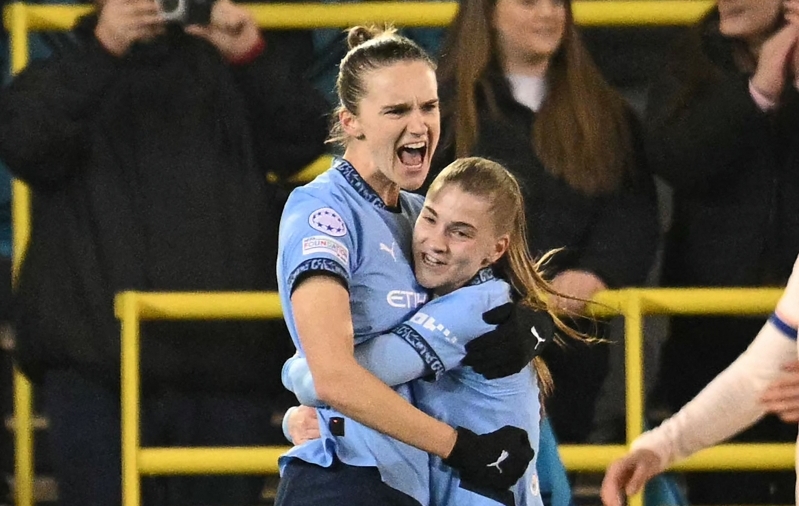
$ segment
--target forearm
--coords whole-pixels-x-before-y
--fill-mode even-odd
[[[424,362],[416,351],[397,335],[390,333],[370,339],[365,343],[356,346],[354,355],[359,364],[386,385],[395,386],[426,376],[429,372]],[[307,406],[317,406],[321,404],[316,389],[306,358],[296,355],[285,362],[282,371],[282,377],[283,385],[290,391],[294,393],[300,403]]]
[[[322,401],[349,417],[386,435],[427,452],[444,458],[448,456],[454,446],[456,435],[454,428],[423,413],[354,361],[341,368],[326,380],[321,378],[316,383],[319,396]]]
[[[767,387],[780,373],[782,366],[796,357],[796,342],[788,339],[770,323],[767,323],[747,350],[733,363],[678,412],[658,427],[640,436],[632,445],[633,449],[645,448],[653,451],[660,457],[663,468],[700,450],[718,443],[734,435],[751,425],[765,414],[765,408],[759,399]]]
[[[427,452],[444,457],[448,456],[456,439],[455,430],[415,408],[405,399],[367,371],[355,360],[352,322],[348,292],[338,279],[330,276],[314,276],[302,282],[292,295],[292,306],[301,344],[311,371],[319,399],[349,417],[380,432]],[[326,304],[320,307],[317,300],[325,300]]]

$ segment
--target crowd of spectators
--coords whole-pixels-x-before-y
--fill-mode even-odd
[[[217,0],[204,27],[165,23],[152,0],[97,0],[96,12],[81,19],[69,34],[35,37],[33,63],[0,91],[0,160],[32,190],[32,235],[11,304],[9,176],[0,166],[0,258],[7,291],[0,299],[0,319],[14,321],[15,362],[34,382],[50,422],[49,438],[61,505],[114,504],[119,501],[119,328],[113,313],[113,295],[121,290],[204,291],[275,290],[276,234],[289,178],[326,151],[327,116],[334,106],[334,78],[346,45],[339,30],[260,32],[249,12],[227,0]],[[655,269],[658,245],[664,246],[661,286],[783,286],[799,250],[798,104],[799,28],[782,16],[783,0],[742,0],[734,11],[722,0],[695,26],[680,32],[660,74],[653,75],[645,115],[638,114],[598,68],[564,0],[461,0],[459,18],[448,30],[420,29],[405,31],[438,58],[443,137],[433,171],[462,156],[482,156],[501,161],[523,183],[530,247],[535,253],[564,248],[548,268],[556,289],[576,298],[561,301],[576,329],[610,339],[605,324],[585,318],[583,302],[600,290],[644,285]],[[282,445],[273,421],[292,400],[282,389],[278,372],[293,347],[281,322],[200,322],[145,325],[142,348],[144,445]],[[747,348],[764,318],[672,318],[651,405],[675,412]],[[560,440],[584,444],[593,428],[596,400],[609,367],[607,345],[550,348],[548,358],[557,387],[545,407]],[[256,502],[263,482],[257,477],[149,479],[144,486],[146,504]],[[793,475],[735,477],[710,475],[688,479],[690,499],[706,504],[793,501]],[[742,437],[748,441],[796,439],[796,427],[772,418]],[[661,238],[657,208],[673,209],[669,231]],[[3,409],[10,408],[10,371],[1,369]],[[656,198],[655,182],[670,189],[673,199]]]

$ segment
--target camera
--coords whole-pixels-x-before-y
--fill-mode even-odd
[[[211,11],[215,0],[155,0],[162,17],[165,21],[178,23],[184,25],[207,25],[210,23]]]

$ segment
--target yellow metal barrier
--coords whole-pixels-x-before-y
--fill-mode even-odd
[[[268,473],[276,471],[276,458],[285,448],[141,448],[139,437],[139,325],[141,320],[174,319],[248,319],[281,317],[279,298],[273,293],[148,293],[126,292],[116,297],[116,313],[122,324],[122,372],[123,506],[138,506],[140,502],[140,475],[239,473]],[[620,314],[625,317],[627,432],[627,444],[642,432],[643,412],[643,316],[657,314],[680,315],[708,314],[721,315],[767,314],[773,310],[782,290],[778,289],[628,289],[600,293],[596,300],[607,307],[597,307],[597,316]],[[794,449],[792,444],[748,444],[744,445],[724,445],[702,451],[674,468],[681,470],[748,469],[789,469],[793,467]],[[567,469],[579,471],[603,471],[609,463],[626,452],[626,446],[563,445],[561,454]],[[642,505],[641,495],[631,499],[631,506]]]

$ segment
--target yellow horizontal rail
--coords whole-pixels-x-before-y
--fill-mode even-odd
[[[142,475],[177,475],[200,474],[276,474],[278,470],[277,462],[279,457],[290,449],[290,447],[226,447],[222,448],[208,447],[195,447],[191,448],[153,448],[141,449],[138,454],[138,460],[139,470]]]
[[[701,451],[669,469],[674,471],[761,470],[786,470],[793,469],[795,464],[795,449],[793,444],[732,444],[718,445]],[[559,452],[565,466],[569,471],[604,472],[611,462],[627,454],[628,448],[623,445],[559,445]]]
[[[448,25],[456,14],[457,2],[413,2],[374,2],[334,4],[308,3],[244,4],[253,14],[259,25],[265,28],[284,29],[343,28],[358,24],[377,23],[390,23],[403,27],[442,27]],[[633,26],[684,25],[693,23],[712,7],[713,2],[705,0],[623,0],[607,1],[583,0],[574,2],[573,8],[576,23],[585,26]],[[90,11],[91,7],[87,5],[64,6],[26,5],[25,10],[29,29],[35,31],[66,30],[72,27],[76,19]],[[5,26],[10,27],[9,10],[5,10]]]
[[[228,319],[270,319],[283,317],[278,292],[146,292],[123,292],[117,295],[115,306],[117,318],[121,318],[125,299],[131,298],[135,301],[138,317],[142,320],[205,320]]]

